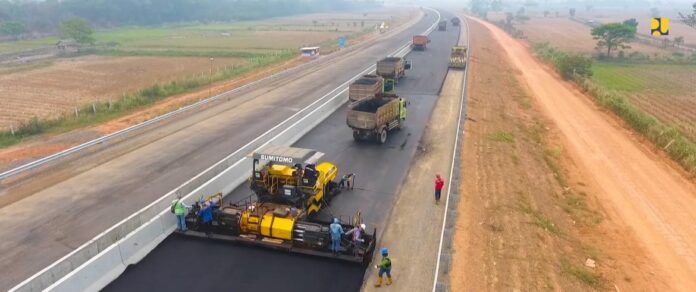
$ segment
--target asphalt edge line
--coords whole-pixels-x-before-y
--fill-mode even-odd
[[[445,212],[442,225],[440,239],[434,276],[432,292],[438,291],[438,281],[441,263],[444,266],[442,253],[447,221],[448,216],[456,217],[456,205],[453,211],[449,209],[450,194],[452,193],[452,182],[456,173],[457,177],[457,182],[459,182],[460,174],[459,168],[455,174],[455,165],[460,165],[457,161],[462,145],[460,137],[462,130],[462,119],[464,108],[467,89],[467,83],[470,61],[470,35],[469,26],[465,16],[461,23],[466,24],[467,56],[467,67],[465,68],[464,77],[462,81],[462,91],[460,101],[459,115],[452,158],[450,173],[445,203]],[[439,291],[449,291],[447,283],[441,283]],[[451,242],[452,237],[448,238]],[[458,17],[456,13],[454,14]]]

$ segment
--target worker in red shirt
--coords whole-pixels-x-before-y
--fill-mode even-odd
[[[435,196],[436,204],[439,203],[441,192],[444,186],[444,181],[439,174],[436,174],[435,183]]]

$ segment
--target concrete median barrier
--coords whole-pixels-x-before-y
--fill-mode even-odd
[[[250,173],[249,167],[251,162],[246,155],[267,144],[291,145],[297,141],[348,101],[347,93],[348,85],[357,78],[374,70],[372,65],[341,85],[242,147],[196,176],[100,234],[75,250],[11,289],[10,291],[98,291],[119,276],[128,265],[137,263],[176,229],[176,218],[168,212],[171,203],[180,194],[187,204],[191,204],[200,198],[220,192],[226,194],[246,181]],[[410,50],[410,46],[406,44],[390,55],[405,56]],[[424,34],[431,33],[436,22]]]

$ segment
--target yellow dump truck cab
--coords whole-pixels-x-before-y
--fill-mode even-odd
[[[309,216],[317,213],[321,208],[323,202],[338,193],[338,184],[334,181],[338,174],[338,169],[335,164],[328,162],[318,162],[324,154],[315,150],[282,146],[270,145],[252,154],[253,162],[253,173],[250,186],[258,198],[259,202],[283,204],[304,210]]]

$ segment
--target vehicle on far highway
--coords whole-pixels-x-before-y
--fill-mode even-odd
[[[459,26],[460,24],[460,19],[457,17],[455,17],[451,19],[451,22],[453,26]]]
[[[224,204],[221,192],[195,203],[186,217],[186,224],[190,230],[176,232],[181,235],[232,242],[287,251],[295,253],[332,258],[364,264],[369,264],[376,244],[376,228],[371,234],[366,232],[362,234],[362,242],[358,244],[345,240],[337,254],[331,251],[330,222],[320,221],[313,216],[335,196],[341,191],[336,180],[339,168],[331,162],[319,162],[324,154],[316,150],[274,145],[269,145],[251,154],[252,166],[252,175],[249,179],[250,187],[256,195],[256,201],[250,197],[235,203]],[[344,233],[363,223],[360,211],[346,222],[339,222]],[[204,217],[213,212],[211,221],[204,223]]]
[[[441,31],[446,31],[447,23],[447,21],[445,20],[443,20],[438,23],[438,30]]]
[[[376,74],[386,79],[392,79],[396,82],[405,75],[405,70],[409,70],[411,68],[411,64],[402,57],[387,57],[377,62],[376,67]]]
[[[381,144],[386,143],[388,132],[394,129],[398,129],[402,127],[406,116],[406,108],[407,102],[402,98],[395,94],[384,93],[371,99],[365,99],[350,105],[347,114],[347,124],[353,131],[353,137],[355,141],[361,141],[370,138],[375,138]]]
[[[421,51],[425,50],[427,45],[430,41],[430,39],[425,35],[415,35],[414,37],[413,35],[412,46],[413,50]]]
[[[358,101],[363,99],[372,98],[382,93],[384,85],[384,78],[378,75],[368,74],[369,75],[364,75],[349,85],[349,100],[352,102]]]
[[[449,67],[452,68],[463,69],[466,67],[467,57],[467,47],[463,46],[454,46],[456,47],[452,47],[452,49],[449,63]]]

